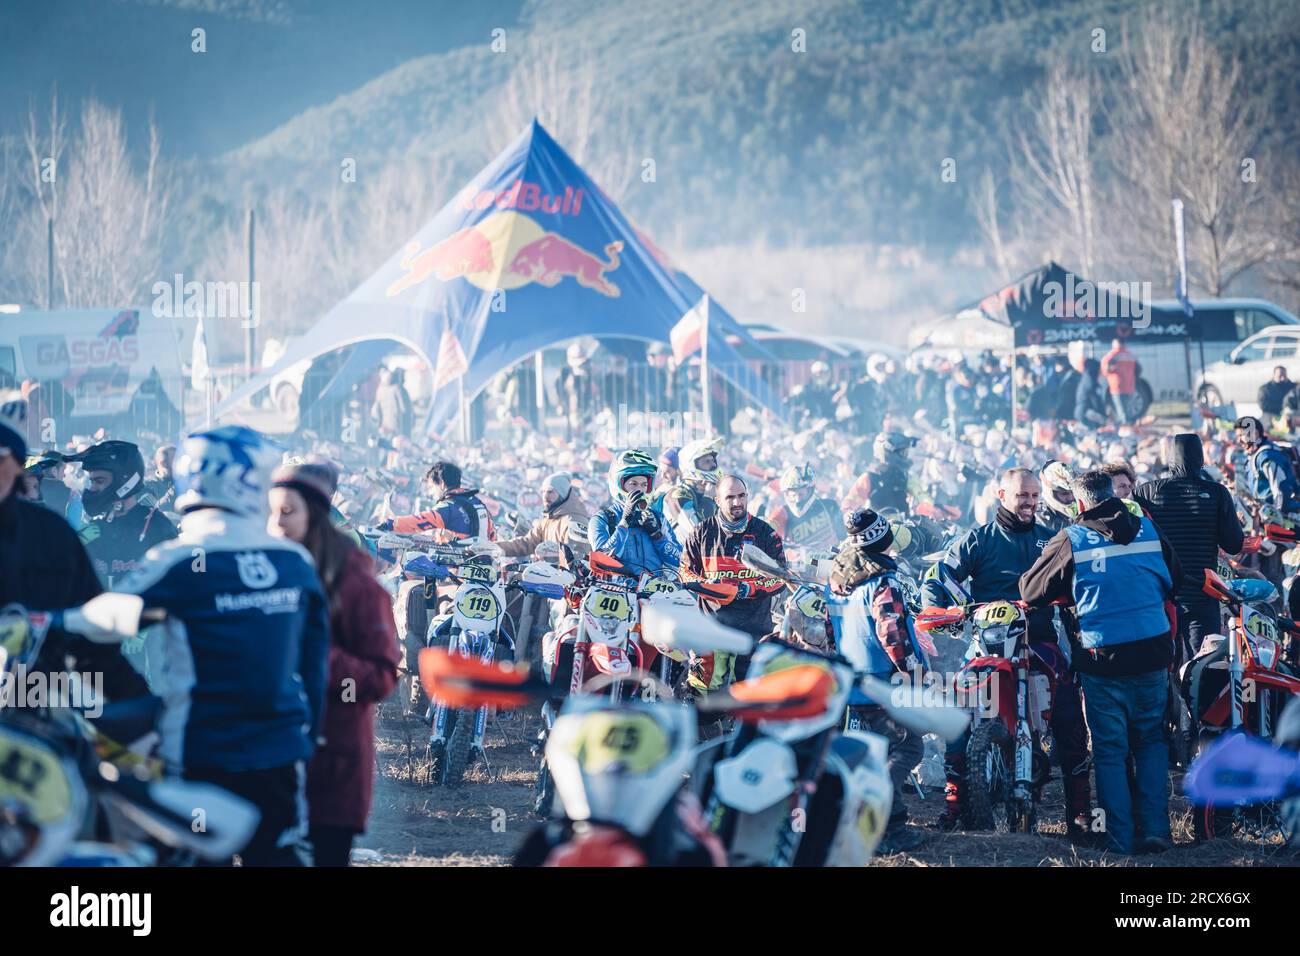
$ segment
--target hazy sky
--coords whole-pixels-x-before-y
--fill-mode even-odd
[[[491,28],[517,23],[520,0],[151,0],[0,0],[0,134],[14,132],[24,121],[31,99],[44,106],[56,84],[62,98],[76,101],[91,93],[126,111],[134,145],[152,106],[163,128],[165,148],[171,156],[211,155],[260,137],[306,108],[326,103],[412,58],[489,40]],[[207,53],[191,52],[191,31],[197,26],[206,29]]]

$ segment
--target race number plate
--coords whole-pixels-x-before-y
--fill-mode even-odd
[[[0,800],[14,799],[28,807],[37,823],[46,824],[60,820],[68,814],[72,805],[71,788],[60,760],[51,750],[25,737],[0,728]]]
[[[498,616],[499,610],[498,602],[494,594],[486,588],[475,587],[466,591],[459,596],[457,603],[457,611],[465,617],[477,620],[491,621]]]
[[[572,750],[585,774],[598,774],[617,764],[628,772],[641,774],[649,772],[669,757],[670,751],[668,735],[653,718],[645,714],[598,711],[587,715],[572,741]]]
[[[586,608],[593,616],[601,618],[611,618],[622,621],[630,620],[632,616],[632,606],[626,597],[619,592],[602,590],[594,590],[587,595]]]

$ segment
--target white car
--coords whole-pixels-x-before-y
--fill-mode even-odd
[[[1274,367],[1283,366],[1291,380],[1300,380],[1300,326],[1279,325],[1267,328],[1249,337],[1220,360],[1207,363],[1203,374],[1196,374],[1196,391],[1199,401],[1211,406],[1234,405],[1238,414],[1259,414],[1258,391],[1261,385],[1272,378]]]

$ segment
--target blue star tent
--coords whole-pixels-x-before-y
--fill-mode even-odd
[[[356,349],[332,384],[368,371],[383,353],[378,341],[398,342],[421,355],[435,370],[430,426],[439,431],[458,414],[460,374],[469,400],[495,375],[540,349],[582,336],[628,338],[669,343],[671,329],[703,299],[704,291],[643,235],[535,120],[388,262],[288,348],[278,362],[231,395],[216,411],[218,416],[266,385],[281,369],[362,341],[375,344]],[[710,363],[761,406],[781,415],[782,402],[731,344],[743,340],[751,353],[766,354],[732,317],[710,300],[707,325]]]

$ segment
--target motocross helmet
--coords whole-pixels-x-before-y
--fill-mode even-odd
[[[240,516],[265,519],[269,511],[268,493],[271,486],[271,472],[280,461],[281,449],[262,434],[244,426],[223,426],[212,430],[192,433],[181,443],[174,465],[174,477],[177,494],[176,505],[181,514],[201,508],[218,508]]]
[[[627,493],[623,488],[623,484],[628,478],[639,475],[646,476],[649,481],[647,495],[653,490],[654,478],[657,472],[657,465],[653,457],[639,449],[628,449],[616,455],[610,464],[607,483],[612,499],[619,504],[626,503]]]
[[[780,489],[783,493],[795,490],[813,487],[815,475],[812,465],[808,463],[790,467],[782,474],[779,484]]]
[[[682,480],[707,485],[715,485],[720,481],[721,471],[716,460],[725,442],[720,436],[711,439],[693,441],[682,447],[678,455],[680,472]],[[699,467],[699,461],[710,456],[714,459],[713,467],[709,469]]]
[[[105,471],[111,475],[108,485],[100,491],[91,491],[88,486],[82,493],[82,501],[86,514],[91,517],[109,514],[116,504],[140,493],[143,489],[144,461],[137,445],[123,441],[111,440],[102,442],[69,459],[81,463],[84,472]]]
[[[829,365],[824,361],[819,360],[813,362],[810,367],[810,375],[813,382],[819,384],[826,384],[830,378],[831,370]]]
[[[1059,460],[1053,459],[1047,462],[1040,471],[1040,478],[1044,491],[1041,500],[1047,508],[1072,519],[1077,516],[1077,506],[1070,486],[1075,476],[1069,466]]]
[[[911,449],[916,445],[918,439],[897,431],[880,432],[873,442],[873,455],[876,460],[885,463],[893,461],[906,462]]]
[[[30,474],[43,477],[51,470],[66,463],[69,459],[64,455],[56,450],[49,449],[38,453],[28,455],[25,465],[25,470]]]
[[[1267,432],[1262,420],[1252,416],[1244,416],[1237,419],[1234,423],[1234,428],[1238,443],[1248,448],[1253,447],[1263,442],[1267,437]]]
[[[923,535],[910,521],[899,519],[890,521],[890,528],[893,535],[892,553],[909,561],[921,556],[922,550]]]

